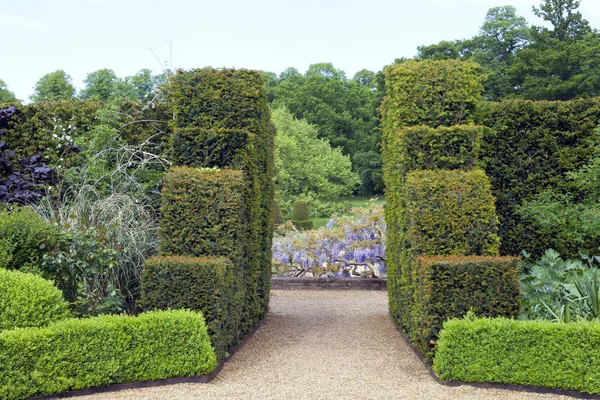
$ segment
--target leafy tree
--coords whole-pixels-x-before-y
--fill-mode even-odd
[[[143,69],[134,75],[135,76],[125,78],[123,85],[125,86],[125,93],[128,93],[129,88],[127,87],[127,83],[133,87],[135,95],[135,99],[141,102],[151,101],[154,97],[158,95],[159,86],[167,81],[165,74],[153,75],[151,69]]]
[[[117,77],[115,73],[112,69],[102,69],[88,74],[84,81],[86,86],[81,92],[80,96],[85,99],[88,98],[93,100],[102,101],[106,103],[116,104],[126,99],[131,100],[135,100],[137,96],[136,89],[129,79],[124,80]]]
[[[1,79],[0,80],[0,103],[7,103],[18,102],[13,92],[9,91],[7,86],[5,82]]]
[[[277,133],[275,145],[276,185],[276,196],[285,214],[289,214],[292,202],[299,198],[308,200],[313,211],[320,215],[326,215],[331,212],[331,203],[336,202],[340,196],[351,195],[359,182],[357,175],[353,172],[350,159],[342,154],[340,149],[331,147],[327,140],[318,137],[318,132],[316,127],[303,120],[298,120],[285,108],[273,110],[273,120],[277,128]]]
[[[57,71],[44,75],[36,84],[34,88],[34,93],[31,97],[32,102],[37,102],[61,100],[68,100],[75,97],[76,90],[72,83],[72,78],[62,70],[57,70]]]
[[[366,153],[375,158],[379,158],[378,143],[378,130],[377,107],[382,97],[375,73],[364,70],[359,72],[355,79],[349,80],[344,72],[335,68],[331,63],[312,64],[305,74],[301,75],[296,69],[289,68],[280,75],[278,84],[273,91],[272,104],[275,108],[286,106],[294,116],[317,126],[319,137],[327,139],[333,147],[339,147],[343,154],[351,157],[354,169],[367,179],[361,183],[360,192],[371,193],[382,188],[380,182],[375,182],[370,178],[381,176],[375,171],[360,172],[360,168],[379,168],[380,163],[363,162],[360,166],[357,162],[366,158],[359,153]]]
[[[533,6],[533,11],[535,15],[552,24],[554,29],[549,29],[546,27],[534,27],[534,31],[537,37],[548,37],[559,41],[576,40],[581,40],[588,34],[592,32],[588,22],[583,18],[581,13],[576,11],[580,5],[580,0],[544,0],[539,9]]]

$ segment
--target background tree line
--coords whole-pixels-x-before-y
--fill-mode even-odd
[[[600,33],[591,27],[579,11],[580,0],[544,0],[539,7],[533,7],[534,13],[545,25],[531,25],[510,6],[493,7],[487,13],[477,35],[466,39],[447,39],[436,44],[419,46],[415,59],[466,59],[478,62],[487,78],[485,85],[485,98],[492,101],[514,98],[537,100],[565,100],[582,97],[598,96],[600,92]],[[330,63],[312,64],[304,74],[290,67],[278,75],[273,72],[263,72],[263,76],[270,87],[269,100],[273,109],[285,108],[296,120],[303,120],[315,128],[317,139],[326,141],[350,160],[352,170],[358,177],[360,183],[341,191],[368,195],[382,193],[383,189],[379,143],[380,139],[378,108],[384,95],[382,73],[362,69],[351,78]],[[117,104],[124,100],[150,101],[156,95],[158,86],[167,80],[165,74],[153,75],[149,69],[145,69],[132,76],[119,78],[112,69],[102,69],[86,75],[83,89],[77,93],[70,76],[61,70],[47,74],[36,83],[31,100],[35,102],[77,98],[98,100],[110,104]],[[17,101],[6,85],[0,80],[0,102]],[[400,64],[408,59],[402,58],[393,61]]]

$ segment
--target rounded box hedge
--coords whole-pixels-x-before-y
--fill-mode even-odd
[[[61,291],[53,285],[53,283],[35,275],[18,271],[11,271],[0,268],[0,332],[14,328],[39,327],[70,317],[68,305],[63,298]]]

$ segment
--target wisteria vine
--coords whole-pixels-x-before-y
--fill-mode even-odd
[[[313,231],[298,232],[289,226],[283,228],[281,234],[275,237],[273,243],[273,262],[274,268],[279,275],[300,277],[305,276],[313,276],[324,277],[328,276],[343,277],[379,277],[386,274],[385,253],[385,239],[386,227],[382,205],[373,204],[367,208],[357,208],[352,210],[352,215],[331,219],[327,226]]]

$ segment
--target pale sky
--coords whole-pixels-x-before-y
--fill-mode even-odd
[[[308,0],[294,2],[283,0],[168,0],[0,0],[0,31],[3,37],[0,52],[0,77],[20,99],[28,101],[37,80],[47,73],[63,68],[73,79],[74,84],[79,90],[87,73],[104,68],[111,68],[121,77],[132,75],[146,67],[161,72],[161,64],[170,60],[169,39],[172,43],[172,68],[227,67],[260,69],[279,73],[291,66],[303,73],[311,63],[330,62],[351,77],[362,68],[377,71],[397,58],[415,56],[417,46],[447,40],[467,38],[476,35],[488,9],[495,6],[512,5],[531,23],[541,24],[531,11],[532,5],[539,6],[541,0]],[[594,28],[600,28],[600,0],[582,0],[580,11]],[[159,63],[150,49],[161,59]]]

